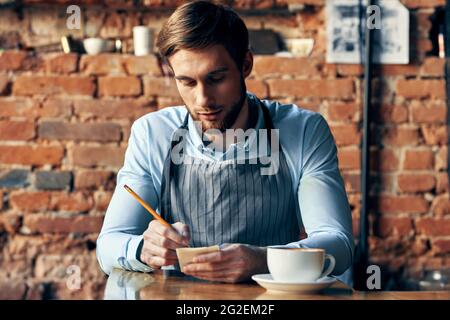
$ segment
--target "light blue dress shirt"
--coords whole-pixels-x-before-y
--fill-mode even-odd
[[[320,114],[300,108],[293,104],[281,104],[275,101],[261,100],[269,109],[275,129],[279,129],[279,137],[293,180],[292,188],[297,192],[300,210],[298,219],[303,225],[308,237],[302,240],[286,244],[287,247],[322,248],[337,259],[333,275],[339,275],[351,267],[353,260],[354,244],[351,214],[343,181],[338,168],[337,150],[333,137],[325,120]],[[166,108],[147,114],[135,121],[132,126],[124,163],[117,176],[117,185],[106,213],[103,226],[97,241],[97,256],[101,267],[105,273],[109,274],[113,268],[121,268],[126,270],[148,272],[152,269],[138,260],[137,250],[152,217],[123,187],[126,183],[151,206],[159,212],[160,191],[164,161],[170,148],[170,142],[174,131],[181,126],[187,112],[184,106]],[[214,152],[204,145],[199,134],[195,129],[194,122],[189,118],[189,132],[186,148],[188,155],[215,161],[220,161],[231,154],[243,154],[240,149],[248,150],[250,140],[245,143],[232,144],[225,153]],[[261,128],[264,124],[262,112],[259,108],[256,129]],[[255,99],[254,94],[248,93],[248,99]]]

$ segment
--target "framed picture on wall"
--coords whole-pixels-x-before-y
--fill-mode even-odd
[[[369,20],[366,20],[367,0],[327,0],[326,4],[327,34],[327,54],[326,58],[328,63],[343,63],[356,64],[364,62],[365,52],[365,30],[368,22],[373,31],[373,61],[376,63],[389,64],[409,64],[409,12],[407,8],[397,0],[383,0],[375,1],[375,3],[369,12]]]

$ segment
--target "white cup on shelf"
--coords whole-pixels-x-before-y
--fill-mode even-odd
[[[138,56],[148,55],[152,53],[152,44],[153,40],[151,30],[149,27],[145,26],[136,26],[134,27],[133,28],[133,35],[134,53],[137,57]]]

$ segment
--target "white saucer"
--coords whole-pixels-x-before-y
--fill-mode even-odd
[[[273,280],[271,274],[258,274],[252,276],[252,279],[258,283],[261,286],[271,291],[283,292],[302,293],[310,293],[319,291],[326,288],[330,286],[338,280],[331,277],[326,277],[318,279],[312,282],[285,282],[277,281]]]

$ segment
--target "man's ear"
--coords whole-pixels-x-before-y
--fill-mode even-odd
[[[253,55],[251,51],[249,50],[248,50],[243,61],[243,65],[242,69],[244,78],[247,78],[251,73],[253,66]]]

